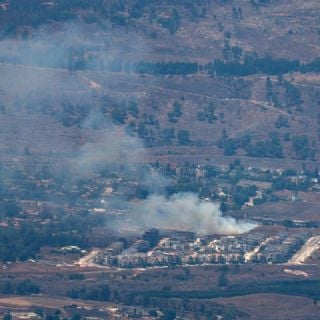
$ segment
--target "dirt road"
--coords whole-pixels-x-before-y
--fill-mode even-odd
[[[77,262],[74,264],[81,266],[79,267],[83,267],[96,266],[94,262],[94,260],[96,257],[100,252],[101,251],[97,249],[93,249],[89,254],[82,258]]]
[[[301,249],[293,256],[289,262],[289,264],[304,264],[307,258],[309,258],[316,250],[320,249],[320,236],[313,236],[315,237],[311,237]]]

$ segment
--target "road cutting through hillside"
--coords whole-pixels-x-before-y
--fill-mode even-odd
[[[75,265],[79,265],[81,267],[85,267],[96,266],[96,264],[94,262],[95,259],[101,251],[102,250],[94,249],[87,255],[82,258],[76,262],[75,261]]]
[[[315,251],[320,249],[320,236],[315,236],[310,238],[300,250],[290,259],[289,264],[298,265],[304,264],[307,259],[312,256],[312,255]]]
[[[189,95],[194,96],[220,101],[228,101],[235,102],[239,103],[244,102],[250,103],[259,107],[262,107],[270,111],[288,116],[290,114],[284,110],[275,107],[271,104],[265,101],[260,101],[253,99],[229,98],[219,98],[203,94],[191,92],[190,91],[186,92],[182,90],[173,89],[162,86],[149,85],[148,88],[153,89],[171,92],[179,93],[184,92]],[[77,71],[76,74],[82,79],[89,83],[89,88],[97,90],[101,89],[102,87],[99,83],[91,79],[83,74],[89,75],[87,74],[97,75],[101,76],[110,74],[127,77],[126,81],[130,81],[127,74],[115,72],[96,72],[84,70],[82,71]],[[18,64],[4,62],[0,64],[0,65],[10,67],[32,69],[40,71],[60,72],[65,73],[70,73],[69,69],[63,68],[54,68],[38,66]],[[117,79],[113,78],[113,81],[120,81]],[[134,76],[140,76],[140,74],[134,74]],[[201,74],[196,76],[201,77]]]

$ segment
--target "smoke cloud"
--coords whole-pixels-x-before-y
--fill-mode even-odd
[[[78,169],[77,171],[83,175],[89,175],[100,170],[109,165],[116,165],[121,168],[123,174],[130,171],[129,169],[134,167],[145,158],[145,151],[142,144],[142,141],[135,137],[130,136],[120,127],[110,125],[103,130],[99,130],[99,137],[97,137],[97,141],[87,143],[82,146],[75,158],[73,165]]]
[[[231,217],[223,216],[218,204],[199,199],[197,195],[193,193],[179,193],[167,198],[162,195],[152,195],[138,206],[132,216],[131,226],[140,227],[145,229],[153,227],[164,229],[170,229],[187,231],[191,231],[200,234],[238,234],[245,233],[256,227],[256,224],[243,221],[238,221]]]
[[[32,132],[18,131],[15,140],[22,141],[23,146],[31,146],[33,152],[34,144],[41,145],[40,152],[61,150],[73,156],[72,167],[84,176],[89,176],[109,165],[117,165],[122,171],[122,175],[132,173],[137,164],[146,163],[147,154],[140,139],[127,134],[122,127],[110,124],[113,121],[92,106],[81,126],[75,132],[73,126],[67,128],[50,122],[53,129],[46,135],[40,130],[34,116],[42,112],[46,122],[56,111],[52,108],[70,101],[74,103],[96,104],[91,89],[101,90],[102,94],[116,85],[109,74],[101,85],[86,77],[86,71],[68,72],[67,67],[75,52],[80,53],[88,47],[96,47],[100,49],[99,57],[93,57],[84,61],[89,69],[101,63],[106,65],[121,53],[129,56],[128,48],[135,47],[136,54],[142,52],[146,55],[149,49],[141,39],[134,38],[126,48],[119,47],[115,54],[109,47],[107,39],[101,38],[99,30],[95,30],[94,35],[77,25],[64,25],[59,32],[53,34],[45,28],[40,30],[27,40],[7,40],[0,42],[2,76],[0,78],[0,86],[4,96],[9,97],[6,106],[8,115],[11,111],[18,120],[20,110],[15,110],[15,104],[24,107],[24,117],[29,117],[29,129],[38,128]],[[165,229],[187,230],[202,234],[218,233],[225,234],[234,234],[247,232],[256,226],[252,223],[238,222],[233,218],[223,216],[217,204],[201,200],[194,193],[180,193],[167,198],[164,194],[164,190],[169,180],[147,166],[146,172],[139,179],[148,189],[151,195],[133,208],[125,220],[108,227],[121,228],[132,226],[144,229],[154,227]],[[11,133],[8,129],[8,136],[3,136],[3,146]],[[75,144],[73,140],[79,140],[79,136],[83,138],[80,143]],[[45,100],[48,110],[43,110]],[[24,137],[30,137],[30,141],[25,141]],[[14,145],[15,141],[10,140],[10,144]]]

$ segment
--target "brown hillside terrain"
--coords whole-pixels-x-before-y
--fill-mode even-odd
[[[196,156],[228,164],[230,155],[221,139],[236,139],[249,135],[252,139],[252,143],[268,141],[271,132],[276,134],[282,147],[283,161],[278,154],[259,157],[259,161],[253,161],[262,167],[272,156],[280,167],[287,167],[285,160],[319,160],[319,75],[315,73],[292,73],[281,76],[260,74],[237,77],[225,77],[210,75],[200,68],[198,74],[182,75],[156,75],[124,73],[125,63],[162,61],[195,62],[204,65],[216,59],[244,62],[245,54],[254,52],[260,57],[281,58],[309,63],[319,56],[319,28],[317,19],[320,9],[318,1],[312,0],[304,1],[292,0],[287,1],[255,1],[239,3],[234,1],[207,1],[190,5],[180,3],[152,2],[142,5],[138,14],[133,14],[133,4],[130,0],[118,8],[118,15],[125,19],[124,25],[119,25],[109,9],[110,4],[105,3],[103,8],[90,10],[91,3],[84,9],[76,5],[70,9],[54,1],[49,5],[40,1],[38,10],[46,12],[35,27],[36,17],[32,18],[36,11],[30,11],[30,20],[18,19],[18,5],[8,3],[0,8],[1,21],[15,26],[0,42],[0,56],[6,62],[1,65],[0,94],[2,114],[0,118],[2,134],[1,148],[7,153],[21,153],[27,146],[34,153],[46,154],[50,150],[55,152],[68,154],[87,141],[93,141],[99,134],[99,129],[91,130],[87,127],[88,119],[103,116],[103,121],[111,121],[118,103],[135,100],[140,114],[134,117],[128,113],[122,123],[145,141],[147,146],[155,148],[149,154],[158,154],[157,148],[173,148],[170,157],[163,157],[164,161],[185,161],[184,154],[189,158],[189,152],[182,149],[178,136],[180,130],[188,131],[190,139],[188,148],[194,148]],[[69,54],[68,47],[84,50],[84,62],[86,67],[102,53],[106,61],[121,58],[121,72],[82,71],[70,72],[65,68],[53,68],[49,65],[57,62],[65,64]],[[294,150],[292,137],[308,137],[308,153],[303,157]],[[232,154],[250,163],[247,159],[256,156],[239,146]],[[62,19],[56,23],[50,18],[53,11],[60,15],[67,12],[75,18],[71,21]],[[175,118],[169,118],[175,104],[179,105],[182,114]],[[168,142],[164,132],[167,128],[173,130],[173,138]],[[50,48],[50,42],[58,44],[58,49]],[[169,26],[162,21],[169,21],[171,16],[175,16]],[[107,20],[99,24],[104,13]],[[89,14],[94,23],[87,24]],[[206,147],[205,151],[196,147]],[[180,156],[179,160],[172,153]]]

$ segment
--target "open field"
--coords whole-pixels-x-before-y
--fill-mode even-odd
[[[0,308],[7,308],[11,307],[25,309],[29,308],[33,306],[49,308],[55,309],[56,308],[60,309],[66,306],[76,305],[80,307],[89,307],[93,306],[107,307],[106,303],[87,301],[81,301],[73,299],[66,298],[66,297],[62,298],[46,296],[18,297],[20,296],[12,296],[8,297],[0,297]]]
[[[272,293],[267,294],[262,290],[274,290],[278,283],[285,281],[289,283],[306,285],[305,281],[316,281],[320,278],[319,267],[311,265],[298,265],[293,267],[288,265],[253,265],[227,266],[227,276],[230,288],[218,287],[218,279],[224,267],[219,266],[189,267],[170,269],[156,268],[147,270],[141,269],[125,270],[70,267],[48,267],[36,264],[14,264],[1,271],[1,281],[11,279],[17,282],[27,278],[40,286],[43,292],[39,295],[23,297],[19,296],[0,296],[0,310],[10,309],[17,311],[26,311],[35,306],[52,309],[62,309],[66,306],[76,305],[84,310],[92,308],[103,308],[114,305],[104,302],[75,300],[65,297],[67,291],[73,288],[96,286],[107,283],[111,290],[117,289],[120,296],[133,291],[141,295],[145,293],[161,297],[165,294],[172,295],[177,299],[182,294],[190,294],[190,303],[210,305],[215,304],[228,306],[232,305],[249,315],[251,319],[283,319],[306,320],[305,315],[310,319],[317,319],[320,311],[319,307],[314,305],[314,299],[302,292],[295,295],[293,291],[288,295]],[[248,286],[249,283],[252,288],[252,284],[261,285],[258,293],[246,295],[234,293],[229,297],[208,299],[208,295],[219,296],[219,291],[222,296],[238,287]],[[69,274],[83,274],[84,280],[70,280]],[[199,295],[204,297],[199,299]]]
[[[320,306],[314,304],[313,299],[301,297],[294,297],[285,295],[273,294],[257,294],[255,295],[250,295],[241,297],[214,299],[214,301],[227,305],[228,304],[232,304],[243,309],[250,315],[250,319],[273,320],[301,320],[308,319],[317,320],[320,316]]]
[[[319,213],[319,198],[314,199],[310,199],[310,201],[282,201],[274,203],[266,203],[254,208],[250,208],[239,211],[233,212],[232,214],[239,217],[245,215],[248,217],[268,217],[272,218],[276,220],[293,219],[302,220],[310,220],[319,221],[320,218]]]

